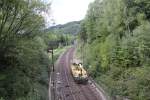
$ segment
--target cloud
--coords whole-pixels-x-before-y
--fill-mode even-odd
[[[51,9],[52,8],[51,12],[52,10],[52,15],[57,25],[58,24],[63,24],[71,21],[75,21],[80,20],[84,18],[87,10],[88,8],[89,3],[95,1],[93,0],[53,0],[52,5]]]

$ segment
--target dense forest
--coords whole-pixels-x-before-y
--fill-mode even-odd
[[[80,26],[81,21],[72,21],[74,22],[70,22],[62,25],[61,24],[59,25],[53,26],[47,29],[47,31],[53,31],[58,34],[67,34],[76,35],[78,32],[79,34]]]
[[[0,100],[47,100],[48,98],[48,89],[49,73],[51,62],[51,60],[47,52],[47,48],[52,45],[48,42],[52,41],[56,43],[58,45],[53,49],[58,48],[62,45],[66,45],[70,43],[70,37],[65,35],[61,35],[61,36],[49,31],[45,31],[45,22],[42,13],[47,13],[48,7],[49,9],[50,4],[46,4],[42,2],[39,0],[0,0]]]
[[[0,0],[0,100],[48,100],[48,94],[49,76],[51,69],[51,55],[47,53],[47,49],[53,47],[58,52],[63,47],[72,44],[77,37],[77,49],[89,74],[108,94],[113,100],[122,100],[126,99],[133,100],[150,100],[150,0],[96,0],[90,4],[85,18],[81,21],[76,21],[72,22],[62,25],[57,25],[46,29],[43,13],[47,13],[50,8],[50,4],[46,4],[40,0]],[[56,59],[59,55],[59,53],[54,57],[56,61]]]
[[[150,40],[150,0],[96,0],[90,4],[87,14],[85,18],[81,23],[81,30],[79,35],[78,33],[79,51],[81,51],[84,64],[92,77],[105,89],[114,100],[121,100],[124,98],[132,100],[149,100],[150,98]]]

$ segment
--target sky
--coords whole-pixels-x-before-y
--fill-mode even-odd
[[[85,17],[88,7],[89,4],[95,0],[44,0],[49,2],[52,1],[51,10],[51,18],[47,17],[47,18],[50,22],[51,19],[54,19],[55,24],[64,24],[68,22],[74,21],[78,21],[83,19]]]

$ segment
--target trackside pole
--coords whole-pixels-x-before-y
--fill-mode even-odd
[[[52,54],[51,59],[52,57],[52,69],[50,75],[49,73],[50,78],[49,83],[49,89],[50,87],[49,92],[49,100],[55,100],[55,82],[54,78],[55,74],[54,76],[55,72],[54,74],[55,70],[54,65],[54,54],[53,47],[49,49],[48,48],[48,53],[51,53]],[[48,69],[50,70],[50,68]],[[49,71],[49,72],[50,72],[51,71]]]

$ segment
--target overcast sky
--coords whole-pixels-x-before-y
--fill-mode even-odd
[[[52,17],[55,21],[56,24],[62,24],[72,21],[76,21],[80,20],[84,18],[86,14],[86,12],[88,8],[89,3],[95,1],[93,0],[52,0],[52,2],[51,9],[51,13]],[[51,1],[51,0],[44,0],[47,1]]]

